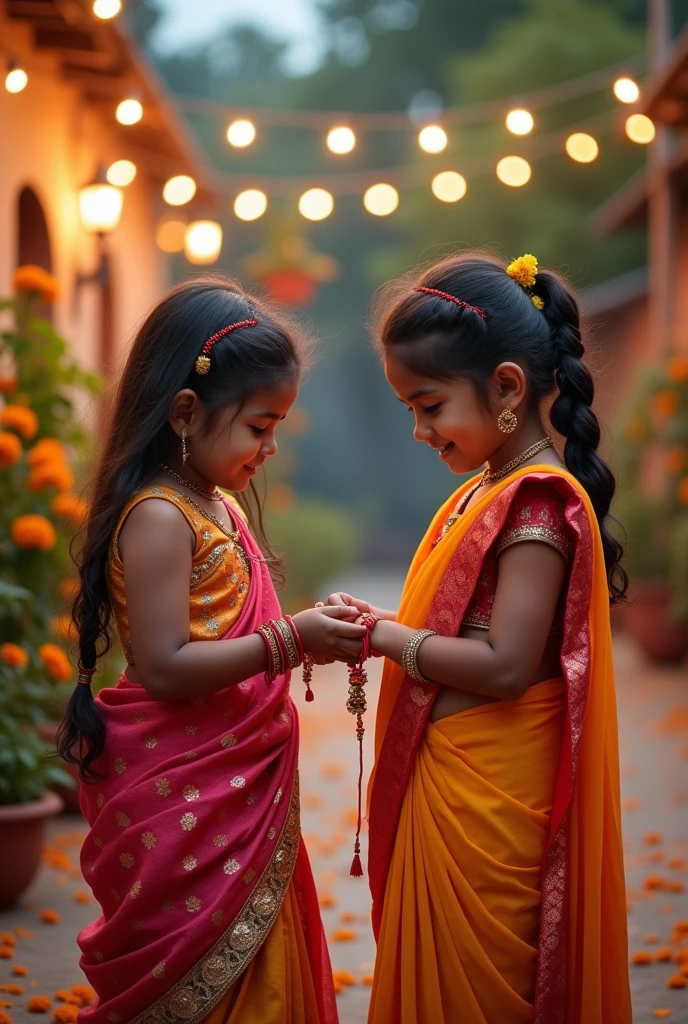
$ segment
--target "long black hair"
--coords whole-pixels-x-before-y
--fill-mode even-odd
[[[592,376],[585,363],[578,304],[564,277],[550,270],[538,270],[535,286],[528,291],[507,274],[505,262],[481,253],[468,253],[446,258],[413,279],[396,282],[380,303],[376,336],[382,350],[393,347],[396,355],[412,372],[435,380],[470,379],[483,403],[488,404],[487,381],[500,362],[517,361],[526,374],[530,401],[537,405],[557,391],[548,416],[555,430],[565,438],[564,459],[567,469],[580,481],[590,498],[600,527],[611,603],[622,600],[628,585],[627,574],[620,564],[624,549],[607,525],[615,487],[614,475],[597,452],[601,429],[592,407],[594,388]],[[487,313],[485,320],[474,311],[428,293],[413,290],[420,287],[444,291]],[[542,310],[533,303],[533,294]]]
[[[210,276],[186,281],[173,288],[149,314],[135,338],[120,381],[102,456],[93,481],[93,491],[83,544],[75,556],[80,582],[72,613],[78,636],[79,660],[84,669],[91,670],[112,645],[112,607],[106,578],[111,539],[124,508],[132,494],[147,483],[179,442],[167,420],[173,398],[181,389],[190,388],[199,396],[210,422],[227,406],[242,407],[252,392],[290,380],[298,380],[307,358],[308,343],[297,328],[226,278]],[[99,776],[91,766],[105,748],[105,725],[89,686],[77,683],[57,735],[57,752],[64,760],[78,765],[83,781],[93,781]],[[260,501],[253,489],[252,497],[237,495],[274,575],[280,577],[281,566],[264,534]],[[256,316],[256,326],[225,335],[212,347],[212,371],[204,376],[195,372],[195,362],[205,342],[223,327]]]

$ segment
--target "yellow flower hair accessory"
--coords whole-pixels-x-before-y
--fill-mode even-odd
[[[511,277],[525,289],[535,286],[538,263],[537,258],[531,254],[525,254],[510,263],[506,269],[507,274]]]
[[[544,300],[540,296],[534,295],[530,297],[533,304],[537,309],[542,311],[544,308]]]

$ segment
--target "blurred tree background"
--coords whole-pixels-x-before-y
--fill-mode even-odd
[[[308,411],[313,428],[293,443],[294,483],[300,492],[344,504],[364,526],[365,554],[371,560],[403,559],[411,552],[431,513],[456,484],[432,453],[412,440],[410,421],[386,385],[371,340],[368,316],[372,295],[391,275],[464,247],[490,247],[510,259],[527,251],[566,272],[579,290],[645,264],[647,243],[641,230],[598,239],[590,222],[594,209],[643,166],[645,151],[625,138],[610,87],[535,111],[536,129],[531,138],[517,140],[506,133],[502,116],[525,94],[625,61],[642,78],[646,45],[646,0],[482,0],[320,0],[319,10],[326,47],[320,67],[300,78],[284,71],[287,43],[249,24],[219,30],[206,45],[169,54],[156,51],[155,37],[163,16],[164,0],[130,0],[127,9],[130,25],[179,101],[212,167],[220,173],[310,177],[316,186],[319,174],[401,167],[424,184],[401,190],[400,208],[392,217],[371,217],[362,207],[360,194],[338,197],[333,215],[318,224],[301,219],[295,209],[300,187],[287,199],[271,201],[266,217],[246,225],[230,212],[237,189],[228,185],[222,217],[225,236],[221,268],[240,275],[247,255],[274,243],[276,226],[306,239],[315,250],[335,258],[341,271],[335,281],[321,286],[308,314],[321,339],[320,354],[299,401]],[[258,141],[243,151],[230,148],[224,139],[230,109],[249,108],[348,111],[437,111],[490,101],[503,101],[503,115],[449,129],[449,148],[435,157],[419,152],[412,119],[407,131],[365,132],[351,155],[339,158],[326,151],[323,132],[258,124]],[[543,137],[589,125],[600,142],[600,157],[589,165],[571,162],[560,145],[555,155],[538,156]],[[495,178],[494,164],[510,151],[532,159],[533,178],[525,188],[506,188]],[[439,203],[429,190],[430,178],[444,168],[466,173],[468,193],[458,204]],[[188,103],[190,96],[228,106],[225,117]],[[674,0],[675,32],[688,20],[688,0]],[[175,276],[189,272],[187,265],[173,261]]]

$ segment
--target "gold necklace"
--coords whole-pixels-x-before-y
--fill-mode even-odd
[[[507,463],[499,470],[491,474],[487,468],[481,477],[481,484],[486,484],[495,482],[505,477],[521,464],[527,461],[535,455],[548,448],[553,447],[553,442],[551,437],[547,436],[531,446],[522,453]]]
[[[205,518],[214,523],[225,535],[236,543],[240,543],[240,534],[238,530],[232,531],[216,517],[201,506],[191,497],[183,494],[183,499]]]
[[[166,465],[161,463],[160,468],[169,476],[179,484],[190,489],[209,500],[218,501],[222,501],[224,496],[217,488],[212,493],[205,490],[171,469]]]
[[[464,510],[465,506],[475,492],[484,484],[492,483],[505,477],[520,465],[540,452],[554,446],[551,437],[547,436],[531,446],[518,456],[511,460],[501,469],[492,474],[486,469],[483,473],[479,483],[466,497],[461,500],[455,509],[446,520],[439,535],[436,540],[435,545],[442,539],[460,517]]]

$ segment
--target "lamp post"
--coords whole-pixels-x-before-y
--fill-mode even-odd
[[[78,273],[76,281],[76,297],[84,284],[94,283],[100,286],[100,364],[102,373],[106,376],[110,369],[114,349],[113,304],[109,255],[105,240],[106,236],[114,231],[119,224],[123,205],[123,192],[108,182],[104,169],[100,167],[93,180],[81,188],[79,194],[79,209],[82,226],[90,234],[97,236],[99,262],[95,270],[89,274]]]

